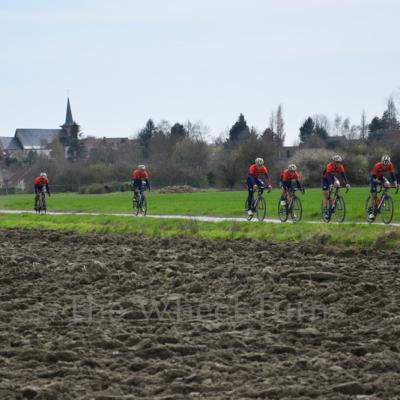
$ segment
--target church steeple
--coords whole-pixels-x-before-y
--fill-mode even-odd
[[[65,122],[61,127],[66,134],[71,136],[78,126],[78,125],[74,120],[72,116],[72,114],[69,97],[68,96],[67,102],[67,106]]]
[[[74,120],[73,120],[71,108],[70,103],[70,101],[68,97],[67,104],[66,118],[65,121],[64,126],[70,126],[74,124],[75,124]]]

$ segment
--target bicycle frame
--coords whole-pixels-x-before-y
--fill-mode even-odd
[[[288,202],[286,197],[287,209],[288,214],[291,210],[293,205],[294,200],[296,197],[296,193],[295,193],[298,189],[296,188],[291,189],[293,190],[287,191],[287,192],[286,196],[291,196],[290,197],[290,201]]]
[[[377,197],[374,205],[376,212],[379,212],[385,200],[387,199],[388,195],[388,190],[394,187],[387,187],[380,185],[380,189],[381,190],[377,191]],[[399,190],[397,187],[395,194],[396,193],[397,194]],[[381,197],[378,197],[379,192],[380,193],[382,193]]]
[[[263,187],[259,187],[257,192],[257,196],[255,200],[253,198],[253,205],[252,205],[254,209],[256,208],[259,202],[265,188]]]

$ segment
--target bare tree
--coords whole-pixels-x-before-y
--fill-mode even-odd
[[[279,105],[277,110],[276,117],[276,131],[277,137],[281,144],[283,145],[285,139],[284,124],[285,126],[283,116],[282,105]]]
[[[330,133],[331,129],[331,125],[329,120],[326,115],[322,114],[315,114],[312,118],[316,126],[317,126],[324,129],[327,133]]]
[[[347,137],[349,136],[351,123],[350,124],[350,119],[351,118],[347,117],[343,120],[342,125],[342,134]]]
[[[368,125],[365,110],[363,110],[361,115],[360,132],[360,139],[364,140],[367,138],[368,130]]]
[[[275,115],[274,111],[272,111],[270,117],[269,124],[269,128],[272,132],[276,132],[275,129]]]
[[[340,135],[342,126],[342,117],[338,114],[336,114],[334,118],[334,127],[335,133],[336,135]]]
[[[387,100],[387,116],[389,119],[396,120],[398,115],[398,113],[394,100],[393,96],[390,96]]]

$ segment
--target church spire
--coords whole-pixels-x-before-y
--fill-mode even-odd
[[[67,104],[66,119],[64,124],[65,126],[69,126],[75,124],[74,120],[73,119],[72,114],[69,97],[68,96]]]

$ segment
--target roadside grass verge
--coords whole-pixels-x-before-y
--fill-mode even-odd
[[[204,239],[235,239],[246,238],[264,241],[295,242],[306,242],[324,245],[336,245],[345,246],[389,248],[400,245],[400,228],[375,225],[337,224],[308,224],[304,223],[294,224],[254,223],[226,221],[217,223],[189,220],[123,217],[115,216],[51,215],[40,215],[26,214],[12,215],[0,214],[0,228],[54,230],[72,231],[83,234],[91,233],[112,234],[138,234],[155,237],[188,236]]]

